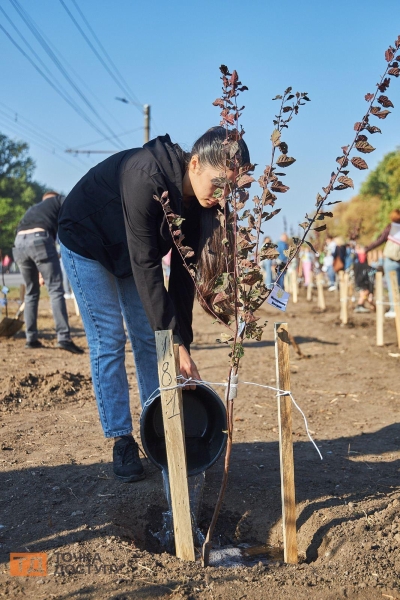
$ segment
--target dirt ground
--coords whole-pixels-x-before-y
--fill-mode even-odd
[[[262,554],[235,566],[202,568],[199,562],[186,564],[161,549],[152,533],[160,529],[166,505],[160,472],[143,458],[147,479],[134,484],[121,484],[113,479],[111,462],[112,442],[103,438],[91,387],[88,352],[83,357],[56,349],[48,300],[40,301],[40,324],[45,348],[26,351],[22,332],[9,340],[0,340],[1,495],[0,540],[0,596],[8,598],[122,600],[159,598],[213,600],[264,599],[400,599],[400,471],[400,366],[394,321],[385,323],[385,347],[375,346],[375,318],[373,314],[352,314],[348,327],[339,326],[339,298],[327,293],[327,312],[319,313],[315,301],[307,304],[303,290],[297,305],[290,302],[286,316],[272,308],[261,311],[269,321],[263,342],[247,343],[239,379],[275,385],[273,322],[285,320],[307,358],[299,358],[291,348],[291,390],[308,419],[309,427],[324,457],[322,462],[307,437],[301,415],[294,408],[293,421],[299,565],[284,565],[278,549],[282,546],[281,508],[276,399],[272,391],[242,385],[235,406],[235,439],[229,485],[214,539],[214,546],[247,548],[267,544],[276,549],[269,555]],[[222,381],[227,377],[227,347],[214,343],[221,330],[196,308],[193,356],[205,380]],[[10,576],[9,552],[47,552],[48,576]],[[220,484],[222,459],[208,471],[199,524],[206,531]],[[139,407],[132,355],[129,351],[127,363],[131,387],[132,410],[137,430]],[[69,301],[74,340],[86,348],[85,335]]]

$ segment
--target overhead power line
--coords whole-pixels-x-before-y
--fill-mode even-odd
[[[37,27],[38,31],[52,49],[58,56],[60,60],[64,61],[69,69],[80,82],[81,84],[103,109],[114,121],[120,128],[122,126],[115,117],[115,116],[94,93],[87,84],[66,59],[43,32]],[[54,80],[58,87],[70,98],[71,102],[76,102],[75,100],[63,86],[60,82],[56,80],[55,76],[45,63],[26,39],[10,17],[0,5],[0,9],[17,34],[46,71],[50,77]]]
[[[22,129],[24,136],[30,138],[33,136],[39,140],[43,145],[43,143],[47,145],[47,151],[53,152],[54,149],[57,149],[63,153],[67,144],[56,137],[52,134],[47,132],[6,105],[2,101],[0,104],[4,109],[0,109],[0,114],[8,121],[7,126],[10,127]],[[84,167],[88,167],[91,164],[86,162],[79,157],[76,158]],[[32,140],[37,143],[36,139]]]
[[[49,77],[45,74],[41,68],[37,66],[27,53],[20,46],[3,26],[0,22],[0,28],[10,40],[13,44],[21,53],[31,64],[35,69],[47,82],[73,109],[81,117],[94,129],[101,135],[105,135],[85,114],[80,108],[70,101],[68,97],[59,89],[57,87]]]
[[[0,123],[4,129],[10,131],[14,135],[18,136],[18,138],[29,143],[37,146],[46,152],[53,155],[57,159],[62,161],[72,167],[79,170],[81,174],[83,169],[87,169],[87,165],[81,164],[80,166],[77,164],[70,161],[64,156],[58,154],[55,150],[51,150],[47,147],[43,145],[43,143],[32,138],[24,132],[22,134],[17,130],[19,129],[18,124],[14,122],[12,125],[6,122],[2,121],[0,116]]]
[[[58,93],[62,92],[62,96],[64,100],[68,102],[73,109],[83,118],[85,118],[83,111],[79,107],[74,99],[69,93],[62,85],[54,76],[54,75],[45,63],[25,38],[23,34],[19,30],[11,18],[4,10],[0,5],[0,10],[6,18],[14,30],[24,43],[43,68],[53,83],[56,87],[57,94]],[[91,125],[90,121],[88,125]]]
[[[91,26],[88,20],[83,13],[76,0],[72,0],[72,2],[102,52],[109,64],[108,66],[103,58],[99,53],[90,40],[68,8],[63,0],[60,0],[60,2],[83,37],[105,69],[123,92],[138,109],[142,111],[143,104],[134,93],[120,72],[97,35]]]
[[[68,72],[55,54],[38,29],[35,23],[26,11],[22,8],[17,0],[10,0],[11,3],[20,16],[52,62],[81,99],[102,124],[112,135],[117,137],[114,131],[109,126],[101,116],[96,109],[72,79]],[[104,132],[100,131],[103,136]]]
[[[92,142],[82,144],[75,146],[75,148],[80,149],[80,148],[104,142],[105,141],[107,141],[111,138],[107,137],[106,138],[102,138]],[[127,135],[138,131],[143,129],[143,127],[142,126],[124,132],[120,134],[119,135],[120,138]]]

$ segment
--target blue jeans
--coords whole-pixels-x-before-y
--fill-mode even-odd
[[[132,430],[132,422],[129,403],[129,390],[125,364],[125,352],[126,338],[124,326],[125,321],[134,354],[139,392],[142,405],[159,386],[155,337],[149,323],[132,276],[124,279],[118,279],[104,268],[99,262],[82,257],[60,244],[62,261],[79,307],[89,346],[92,378],[101,424],[106,437],[115,437],[129,434]]]
[[[261,262],[261,266],[264,271],[264,282],[265,286],[269,289],[271,287],[272,281],[272,260],[268,259],[266,259]]]
[[[390,272],[393,271],[397,272],[397,281],[400,288],[400,262],[391,259],[384,256],[384,261],[383,265],[388,289],[390,305],[390,310],[394,312],[393,296],[390,279]]]

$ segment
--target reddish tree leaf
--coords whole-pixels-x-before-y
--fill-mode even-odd
[[[346,167],[348,163],[348,159],[344,156],[341,156],[336,158],[336,162],[338,162],[341,167]]]
[[[387,62],[391,62],[393,60],[394,56],[393,50],[390,46],[385,52],[385,58]]]
[[[362,122],[356,122],[354,125],[354,130],[356,131],[360,131],[364,129],[364,126]]]
[[[245,174],[240,177],[237,182],[238,187],[242,187],[240,188],[246,187],[250,187],[251,185],[255,180],[252,176]]]
[[[397,50],[400,46],[400,34],[395,41],[394,43]]]
[[[293,164],[296,160],[295,158],[287,156],[288,155],[282,154],[281,154],[276,161],[276,164],[280,167],[287,167]]]
[[[365,99],[368,103],[369,102],[374,98],[374,94],[370,93],[368,93],[365,95]]]
[[[368,169],[368,166],[364,159],[363,159],[360,157],[354,157],[351,160],[351,164],[352,162],[353,166],[360,170],[363,170]]]
[[[356,140],[357,142],[360,141],[367,141],[368,139],[366,135],[361,134],[357,136]]]
[[[381,131],[379,127],[370,125],[368,124],[366,127],[367,130],[372,134],[377,133],[381,133]]]
[[[327,205],[332,205],[343,202],[340,200],[337,201],[332,201],[327,203]]]
[[[283,142],[280,142],[279,147],[279,148],[282,153],[283,154],[287,154],[288,150],[288,146],[287,143]]]
[[[264,221],[267,221],[271,219],[277,214],[281,211],[281,208],[277,209],[276,209],[270,213],[269,213],[267,217],[265,217]]]
[[[354,188],[354,184],[352,179],[346,176],[342,176],[338,178],[338,180],[339,182],[347,187],[349,187]]]
[[[231,85],[235,85],[238,81],[238,74],[236,70],[233,70],[230,80]]]
[[[220,67],[220,71],[224,74],[222,75],[228,75],[230,74],[229,71],[228,67],[225,65],[221,65]]]
[[[397,67],[392,67],[394,68],[390,68],[388,71],[389,74],[394,76],[397,77],[398,77],[400,73],[400,69]]]
[[[214,106],[218,106],[223,109],[225,108],[225,106],[224,102],[222,98],[218,98],[212,103]]]
[[[390,78],[385,78],[382,83],[378,86],[379,91],[383,93],[386,91],[390,84]]]
[[[313,228],[314,231],[319,232],[326,230],[327,226],[328,225],[324,224],[315,228]]]
[[[271,190],[274,192],[284,193],[290,189],[289,187],[284,185],[281,181],[276,181],[278,182],[274,182],[271,186]]]
[[[368,142],[362,141],[358,142],[357,141],[355,145],[358,150],[363,153],[369,153],[375,150],[375,148],[371,146]]]
[[[276,129],[272,132],[271,136],[271,140],[274,146],[278,146],[280,144],[280,140],[281,134],[279,130]]]
[[[318,256],[319,254],[315,249],[311,242],[310,242],[306,240],[305,241],[306,243],[314,253]]]
[[[373,113],[372,114],[377,117],[381,119],[385,119],[391,111],[385,110],[380,110]]]
[[[228,299],[230,297],[225,293],[227,292],[219,292],[215,297],[213,301],[213,304],[217,304],[222,302]]]
[[[382,95],[380,96],[379,96],[377,100],[378,102],[379,103],[386,108],[391,107],[395,108],[394,107],[393,103],[391,101],[387,96]]]
[[[343,184],[342,184],[335,186],[333,189],[337,191],[343,190],[348,188],[348,186]]]

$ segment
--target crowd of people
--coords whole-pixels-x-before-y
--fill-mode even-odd
[[[291,263],[288,272],[295,270],[301,284],[307,287],[311,284],[311,274],[323,273],[328,292],[337,291],[340,272],[347,272],[359,296],[353,299],[356,303],[354,311],[359,313],[368,312],[375,309],[374,298],[374,286],[375,274],[378,269],[384,273],[389,297],[389,308],[385,314],[385,318],[395,318],[395,311],[390,273],[395,271],[400,288],[400,209],[394,209],[390,214],[390,221],[377,238],[365,247],[354,240],[346,241],[341,237],[327,237],[322,250],[317,257],[306,243],[302,246],[298,255]],[[278,279],[280,273],[288,260],[284,252],[289,248],[289,238],[284,232],[277,243],[277,249],[279,256],[274,260],[264,260],[261,264],[264,274],[264,283],[270,289]],[[371,260],[369,253],[382,246],[382,256],[375,260]],[[263,242],[271,242],[271,238],[267,237]],[[283,287],[284,281],[279,279],[279,284]]]

